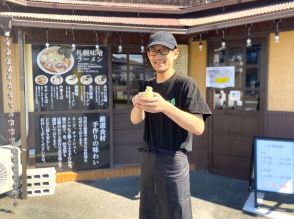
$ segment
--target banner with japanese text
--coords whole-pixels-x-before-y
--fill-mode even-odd
[[[32,56],[34,111],[34,121],[35,127],[34,132],[35,146],[34,155],[36,167],[56,167],[57,171],[80,170],[85,170],[110,167],[110,136],[109,113],[109,86],[107,50],[104,46],[97,49],[93,46],[78,46],[73,51],[69,46],[63,45],[53,45],[47,48],[42,45],[32,45]]]
[[[75,170],[84,170],[110,167],[109,155],[109,117],[107,113],[88,113],[86,114],[73,114],[41,115],[35,119],[35,126],[36,144],[39,147],[36,147],[36,167],[55,166],[58,171]]]
[[[33,64],[33,75],[34,107],[34,111],[37,112],[65,110],[83,110],[104,109],[109,107],[109,90],[107,60],[106,48],[102,47],[98,50],[93,46],[77,46],[76,50],[72,52],[71,48],[64,46],[53,46],[46,48],[42,45],[32,45]]]

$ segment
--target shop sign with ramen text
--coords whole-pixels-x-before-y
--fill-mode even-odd
[[[32,45],[33,63],[33,80],[34,106],[35,112],[40,112],[66,110],[84,110],[107,109],[109,105],[109,91],[107,61],[106,47],[101,47],[97,50],[94,46],[77,46],[76,50],[72,51],[68,46],[53,46],[46,48],[42,45]]]

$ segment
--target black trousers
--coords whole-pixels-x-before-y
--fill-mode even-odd
[[[151,152],[146,150],[143,154],[143,160],[141,166],[141,183],[140,204],[139,219],[191,219],[192,217],[190,190],[189,171],[189,165],[187,155],[181,151],[173,151],[175,152],[161,150]]]

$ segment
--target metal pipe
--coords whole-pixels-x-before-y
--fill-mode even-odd
[[[27,116],[26,107],[20,107],[20,126],[21,132],[20,130],[21,136],[21,152],[22,174],[22,198],[26,199],[27,197],[27,173],[26,175],[27,167]],[[26,102],[25,83],[25,78],[24,57],[24,41],[25,39],[23,31],[19,30],[18,33],[18,38],[19,60],[19,70],[20,92],[20,106],[26,106]]]

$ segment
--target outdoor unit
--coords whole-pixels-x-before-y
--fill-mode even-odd
[[[13,167],[14,165],[12,160],[13,156],[13,150],[17,150],[17,161],[16,159],[18,166],[18,175],[15,179],[19,186],[20,184],[20,178],[22,170],[20,159],[20,149],[16,147],[13,147],[8,145],[6,146],[0,146],[0,194],[8,192],[12,190],[13,188],[14,183],[13,176]]]

